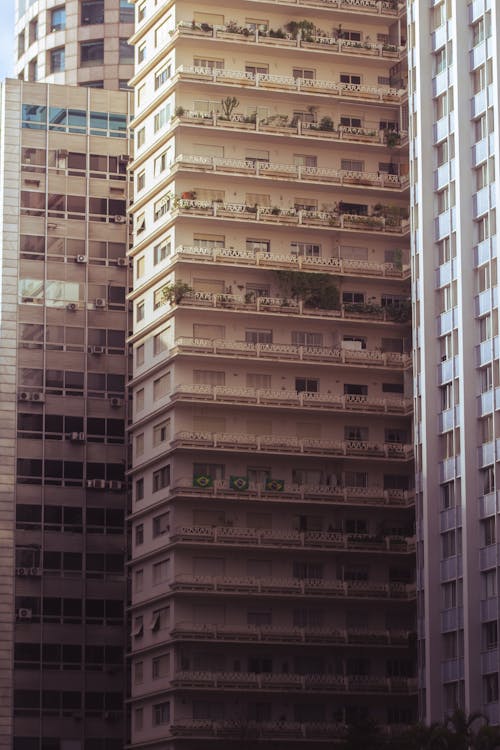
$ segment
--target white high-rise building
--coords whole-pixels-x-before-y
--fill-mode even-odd
[[[420,704],[427,721],[440,720],[458,705],[469,711],[480,709],[495,723],[499,723],[498,576],[497,518],[498,504],[498,469],[500,426],[498,415],[500,345],[498,335],[498,307],[495,187],[499,177],[499,64],[498,49],[500,22],[498,3],[490,0],[409,2],[409,78],[413,272],[414,278],[415,403],[417,491]]]
[[[137,9],[134,137],[134,266],[133,399],[131,683],[131,746],[168,749],[248,746],[273,747],[278,742],[304,748],[340,737],[346,724],[370,715],[389,732],[417,717],[412,630],[415,616],[410,352],[406,52],[405,5],[387,0],[292,3],[238,0],[233,5],[139,0]]]

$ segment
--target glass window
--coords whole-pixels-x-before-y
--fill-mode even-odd
[[[122,23],[134,23],[134,8],[133,4],[128,1],[130,0],[120,0],[120,4],[119,21]]]
[[[61,47],[50,51],[50,69],[51,73],[59,72],[64,71],[65,67],[65,48]]]
[[[56,8],[51,11],[50,24],[50,28],[51,32],[62,30],[64,30],[66,26],[66,12],[64,7],[59,7],[61,8]]]
[[[100,24],[104,23],[104,0],[83,0],[81,6],[81,23],[85,25],[94,24]]]
[[[87,66],[100,64],[104,62],[104,39],[85,42],[80,43],[80,62],[82,66]]]
[[[127,39],[119,39],[119,62],[124,63],[134,63],[134,48],[132,45],[128,44]]]

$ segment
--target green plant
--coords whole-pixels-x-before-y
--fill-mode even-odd
[[[274,38],[279,38],[283,39],[287,37],[286,36],[282,29],[278,29],[274,30],[273,29],[269,29],[269,37]]]
[[[322,274],[294,271],[276,271],[275,274],[279,287],[285,297],[303,301],[307,307],[330,310],[335,309],[339,309],[340,301],[339,289],[334,279],[328,274]]]
[[[318,130],[323,131],[333,131],[334,129],[334,124],[333,119],[329,116],[323,116],[320,121],[318,125]]]
[[[176,107],[174,113],[176,117],[180,117],[184,115],[185,111],[183,107],[179,105],[179,106]]]
[[[243,118],[243,122],[248,123],[256,123],[257,115],[256,113],[252,113],[251,115],[246,116]]]
[[[280,215],[281,211],[280,207],[276,206],[273,206],[271,210],[271,214],[274,215]]]
[[[185,295],[193,291],[192,287],[188,284],[180,280],[175,281],[175,282],[165,285],[162,290],[163,298],[165,302],[178,304]]]
[[[307,41],[313,41],[313,36],[315,29],[315,25],[313,22],[305,20],[300,21],[291,21],[285,25],[286,30],[291,34],[294,39],[296,39],[300,31],[301,38]]]
[[[408,322],[411,318],[412,309],[410,300],[403,300],[397,306],[393,305],[388,305],[384,307],[385,312],[387,317],[391,320],[395,322],[403,323]]]
[[[400,134],[394,130],[390,130],[386,129],[384,132],[384,139],[386,144],[388,148],[394,148],[401,143],[401,139]]]
[[[234,97],[227,96],[226,98],[221,100],[222,118],[229,120],[234,110],[238,107],[240,103],[238,99]]]

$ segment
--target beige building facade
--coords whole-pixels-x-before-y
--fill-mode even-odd
[[[130,94],[7,80],[2,88],[1,136],[2,274],[1,360],[2,464],[0,515],[2,526],[2,596],[0,602],[0,654],[1,666],[0,747],[21,750],[120,750],[125,737],[124,701],[126,681],[124,672],[126,585],[126,406],[128,305],[125,298],[128,286],[128,229],[126,213],[129,198],[127,129],[130,118]]]
[[[390,735],[416,717],[412,409],[409,256],[406,60],[406,19],[403,5],[391,2],[311,2],[306,5],[241,1],[234,6],[136,1],[135,74],[133,249],[133,357],[131,631],[131,746],[167,749],[253,745],[269,747],[293,742],[303,748],[341,737],[347,724],[372,716]]]
[[[127,42],[134,29],[134,5],[126,0],[21,0],[16,0],[16,16],[17,62],[15,68],[16,75],[23,80],[94,87],[115,90],[126,88],[133,71],[133,51]]]

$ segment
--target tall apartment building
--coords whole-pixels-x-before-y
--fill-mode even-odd
[[[39,0],[16,0],[17,74],[22,80],[87,86],[114,90],[126,88],[133,71],[133,50],[127,41],[134,30],[134,7],[129,0]]]
[[[138,0],[134,43],[136,50],[134,140],[134,320],[132,558],[131,746],[168,749],[237,746],[275,747],[290,739],[303,748],[340,736],[344,724],[370,715],[389,731],[416,717],[413,634],[415,614],[409,292],[409,243],[405,7],[393,1],[352,0],[269,3],[264,0],[238,0],[233,4]]]
[[[20,750],[122,750],[124,742],[125,636],[126,483],[127,453],[125,446],[128,307],[126,300],[128,284],[127,166],[130,93],[9,80],[2,86],[0,168],[2,302],[0,324],[0,410],[2,465],[0,492],[0,556],[2,575],[0,606],[0,748]]]
[[[431,4],[409,3],[409,37],[413,235],[412,239],[415,309],[415,408],[417,451],[418,568],[421,699],[428,721],[440,719],[457,705],[485,712],[493,723],[500,723],[498,685],[499,654],[498,645],[497,518],[498,488],[498,414],[499,361],[495,184],[499,182],[498,136],[499,112],[498,52],[500,25],[498,3],[476,0],[472,3],[435,1]]]

